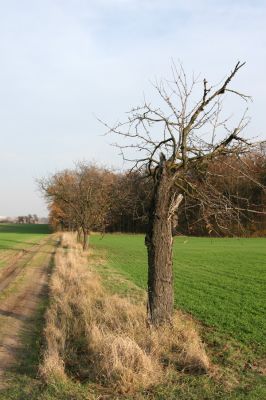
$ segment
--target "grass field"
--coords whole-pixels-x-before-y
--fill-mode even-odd
[[[106,398],[114,399],[141,400],[262,400],[266,397],[265,372],[265,354],[266,346],[264,342],[266,301],[266,239],[218,239],[177,237],[174,243],[175,303],[177,307],[189,313],[199,321],[200,334],[206,345],[207,351],[214,368],[210,374],[200,375],[179,372],[163,384],[135,396],[118,396],[108,393]],[[22,349],[18,362],[8,376],[12,384],[0,393],[0,400],[30,399],[35,400],[79,400],[105,398],[105,392],[87,382],[81,384],[75,381],[59,382],[45,386],[38,376],[38,367],[43,349],[44,313],[49,300],[45,295],[41,300],[37,311],[30,321],[30,331],[24,332],[21,337]],[[130,296],[143,296],[142,289],[146,289],[147,273],[146,252],[143,235],[110,234],[102,238],[98,235],[92,235],[90,242],[94,250],[90,256],[92,265],[95,259],[95,268],[103,277],[111,291]],[[0,225],[0,263],[11,258],[22,250],[28,249],[29,257],[33,246],[31,262],[26,262],[26,268],[30,268],[32,262],[42,265],[46,252],[35,248],[37,243],[49,233],[47,225]],[[7,290],[7,294],[17,293],[17,289],[23,282],[23,272],[22,276],[17,278],[13,285],[16,290]]]
[[[36,224],[37,225],[19,224],[0,224],[0,268],[6,265],[10,259],[14,256],[19,252],[27,249],[37,243],[50,232],[48,225]]]
[[[24,244],[28,245],[36,243],[41,238],[45,235],[49,234],[50,232],[49,226],[45,224],[0,224],[0,250],[5,250],[19,247]]]
[[[262,355],[266,349],[265,337],[266,291],[266,238],[246,239],[227,238],[221,239],[176,237],[174,247],[175,306],[190,313],[206,325],[216,327],[220,332],[225,333],[253,348],[255,352]],[[124,274],[140,287],[145,288],[147,279],[146,250],[144,246],[144,237],[140,235],[129,235],[111,234],[103,237],[93,236],[91,241],[96,248],[105,251],[110,266],[118,270]]]

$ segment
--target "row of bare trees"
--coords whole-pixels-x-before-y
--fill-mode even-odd
[[[197,188],[198,193],[204,197],[204,202],[201,202],[198,197],[190,196],[189,192],[184,192],[184,200],[179,211],[180,218],[179,225],[182,233],[196,235],[229,236],[233,235],[242,236],[258,236],[265,235],[266,231],[266,217],[265,213],[266,195],[265,191],[266,177],[266,157],[265,146],[259,148],[241,156],[231,155],[224,157],[218,158],[208,166],[204,180],[198,180],[197,184],[193,183]],[[222,207],[216,200],[217,196],[220,200],[222,195],[224,203]]]
[[[16,222],[20,224],[34,224],[38,223],[39,219],[37,215],[35,214],[27,214],[29,215],[22,216],[18,216]]]
[[[139,172],[132,172],[116,173],[93,164],[79,163],[74,169],[62,171],[40,181],[41,188],[44,192],[49,205],[51,225],[56,229],[77,231],[79,240],[83,242],[84,250],[88,245],[88,239],[90,231],[146,233],[148,218],[148,211],[151,203],[152,185],[152,180]],[[198,198],[189,195],[189,185],[183,193],[183,200],[174,216],[175,221],[172,225],[172,234],[179,234],[225,236],[239,235],[237,236],[263,235],[266,231],[266,218],[264,211],[266,196],[264,188],[266,183],[266,149],[262,147],[241,157],[231,156],[215,160],[208,168],[207,180],[202,181],[196,173],[193,179],[193,184],[197,186],[198,191],[204,192],[206,196],[210,196],[209,191],[219,193],[231,199],[232,210],[226,209],[227,214],[223,222],[218,214],[222,212],[220,208],[213,212],[215,204],[211,203],[211,207],[203,207]]]
[[[142,106],[134,108],[127,114],[127,118],[113,126],[105,125],[110,133],[119,137],[117,145],[125,160],[130,161],[132,166],[131,173],[125,174],[115,174],[107,170],[84,164],[78,164],[75,170],[65,170],[39,182],[49,202],[50,212],[53,223],[59,222],[64,228],[77,231],[83,242],[83,249],[87,247],[90,230],[103,230],[107,225],[110,230],[131,230],[129,226],[124,226],[124,221],[139,221],[134,228],[146,231],[145,241],[148,257],[148,322],[155,326],[170,321],[173,313],[173,264],[172,257],[173,235],[179,229],[190,233],[227,234],[238,233],[252,226],[253,221],[265,220],[265,149],[262,145],[245,139],[243,131],[249,121],[245,112],[238,122],[232,121],[223,113],[222,100],[226,96],[235,96],[247,103],[249,97],[231,87],[231,82],[244,64],[238,63],[219,86],[212,86],[204,79],[202,83],[193,77],[190,83],[183,68],[172,67],[172,77],[155,85],[158,100],[158,104],[154,105],[146,101]]]
[[[182,234],[200,236],[210,235],[215,236],[256,236],[265,235],[266,227],[265,205],[266,201],[265,187],[266,181],[266,148],[261,146],[240,157],[233,155],[218,158],[209,165],[204,179],[198,173],[194,172],[194,176],[190,175],[190,181],[197,190],[198,196],[193,195],[188,184],[183,193],[183,200],[176,211],[172,225],[172,234]],[[148,211],[150,206],[153,183],[151,178],[137,172],[133,172],[116,175],[112,186],[110,215],[106,222],[106,231],[112,231],[133,232],[137,233],[146,232],[148,219]],[[213,200],[215,196],[223,196],[231,204],[225,204],[223,208]],[[199,194],[205,197],[204,202],[199,199]]]

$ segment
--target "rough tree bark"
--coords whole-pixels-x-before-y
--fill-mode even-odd
[[[173,312],[174,297],[173,286],[173,239],[172,234],[173,224],[172,220],[183,197],[174,195],[172,188],[171,170],[170,172],[166,165],[166,160],[157,168],[153,196],[149,212],[149,219],[145,242],[147,248],[148,258],[148,302],[147,306],[148,316],[148,322],[153,325],[160,325],[171,320]]]
[[[149,219],[147,232],[145,240],[148,254],[148,320],[153,325],[158,325],[171,318],[173,310],[173,277],[172,254],[172,231],[171,220],[169,220],[169,208],[171,193],[171,189],[169,186],[168,174],[166,169],[163,165],[158,171],[157,176],[157,181],[155,185],[151,207],[149,211]]]

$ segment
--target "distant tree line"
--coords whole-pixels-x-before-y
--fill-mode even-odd
[[[147,226],[147,214],[151,200],[152,186],[151,179],[147,177],[140,171],[118,173],[92,164],[80,163],[73,169],[64,170],[40,181],[40,186],[48,202],[50,223],[54,229],[77,231],[79,239],[83,242],[83,247],[87,248],[90,231],[111,232],[145,233]],[[203,181],[195,172],[191,179],[197,186],[198,190],[203,192],[207,198],[209,189],[213,198],[214,189],[230,198],[238,218],[231,219],[229,212],[227,218],[220,220],[219,216],[221,205],[217,210],[209,209],[206,204],[203,209],[198,198],[190,195],[188,186],[184,192],[184,199],[177,212],[174,234],[180,234],[200,236],[230,236],[234,235],[245,236],[262,236],[266,234],[266,218],[265,213],[266,195],[264,190],[266,183],[266,155],[265,148],[261,148],[241,157],[232,155],[216,160],[207,166],[208,170]],[[36,222],[35,216],[30,215],[25,217],[19,217],[18,222],[23,223],[32,223]],[[241,163],[241,175],[239,164]]]
[[[29,214],[25,216],[18,216],[15,222],[19,224],[35,224],[39,222],[39,219],[37,215],[35,214]]]

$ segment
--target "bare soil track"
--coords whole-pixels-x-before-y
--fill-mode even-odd
[[[42,243],[44,243],[43,241],[26,250],[22,250],[20,251],[12,257],[8,256],[10,260],[6,267],[1,270],[0,273],[0,293],[19,275],[22,270],[30,261],[38,251],[40,248]]]
[[[0,280],[0,390],[5,384],[5,372],[16,363],[16,358],[19,350],[21,350],[21,336],[24,331],[30,331],[30,326],[32,323],[32,317],[36,311],[42,295],[47,284],[49,267],[51,263],[55,242],[54,238],[49,238],[32,247],[29,251],[18,254],[17,260],[12,260],[11,264],[1,271]]]

